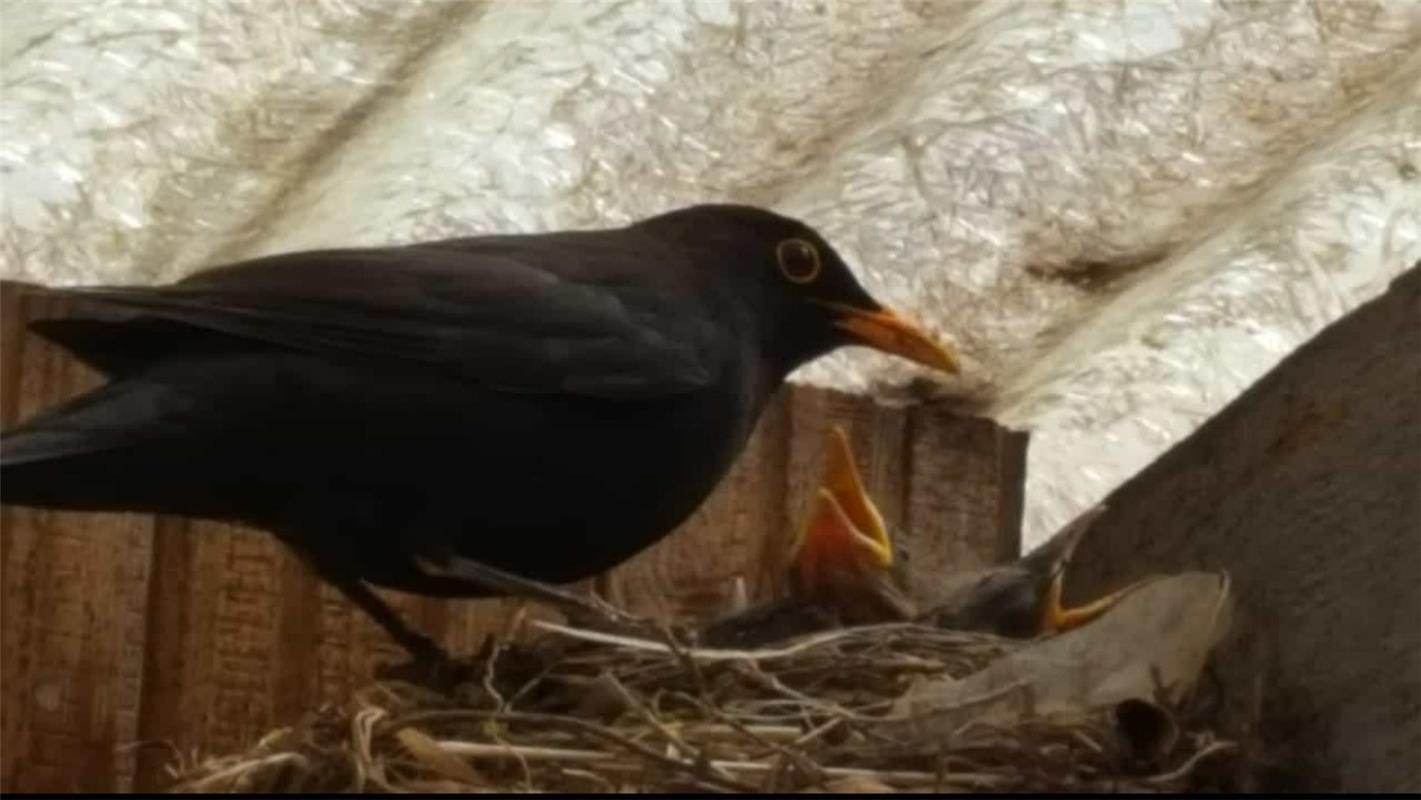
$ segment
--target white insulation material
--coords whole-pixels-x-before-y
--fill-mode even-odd
[[[5,0],[0,9],[0,166],[4,204],[0,248],[3,276],[54,283],[161,281],[231,258],[313,246],[390,243],[442,236],[611,225],[688,203],[725,200],[765,205],[813,223],[858,267],[871,291],[955,341],[970,361],[968,374],[944,390],[1032,432],[1025,545],[1033,544],[1137,471],[1324,326],[1374,295],[1421,257],[1421,4],[1412,0],[1079,0],[760,0],[756,2],[472,0]],[[795,380],[884,392],[921,372],[857,349],[806,367]]]

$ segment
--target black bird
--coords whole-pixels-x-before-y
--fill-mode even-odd
[[[767,401],[794,368],[844,345],[861,344],[954,372],[951,353],[871,298],[827,241],[801,222],[749,206],[703,205],[666,213],[619,229],[486,236],[366,249],[334,249],[274,255],[211,269],[166,286],[56,289],[80,302],[78,313],[30,326],[108,376],[108,384],[28,420],[0,438],[0,502],[73,510],[153,512],[241,522],[272,532],[370,614],[416,658],[443,658],[443,650],[407,625],[368,589],[372,585],[432,596],[475,597],[526,590],[520,579],[561,584],[602,573],[663,537],[700,505],[739,454]]]
[[[923,620],[947,629],[987,632],[1006,637],[1026,639],[1070,630],[1087,624],[1106,612],[1140,583],[1134,584],[1078,607],[1065,607],[1062,602],[1065,572],[1083,535],[1104,511],[1104,506],[1097,506],[1081,515],[1048,542],[1012,563],[963,572],[949,576],[942,601],[923,615]]]

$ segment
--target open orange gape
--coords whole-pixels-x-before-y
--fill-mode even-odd
[[[855,466],[849,442],[843,428],[833,428],[824,475],[805,518],[790,548],[791,592],[812,601],[832,605],[841,619],[867,622],[909,618],[915,614],[914,606],[895,584],[893,548],[886,525],[871,500]]]

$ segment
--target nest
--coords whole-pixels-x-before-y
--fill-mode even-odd
[[[272,732],[248,753],[175,764],[176,791],[310,792],[481,791],[629,792],[946,791],[1035,792],[1068,791],[1187,792],[1237,787],[1239,746],[1215,734],[1206,704],[1196,694],[1179,708],[1143,702],[1077,714],[1042,716],[1027,713],[1004,725],[969,718],[945,736],[916,736],[898,701],[923,681],[963,677],[1025,645],[1021,642],[914,625],[860,627],[814,635],[777,648],[748,651],[700,650],[680,646],[668,631],[656,642],[543,623],[544,634],[530,642],[492,642],[469,664],[470,676],[449,693],[400,682],[378,682],[357,693],[347,707],[323,707],[294,726]]]

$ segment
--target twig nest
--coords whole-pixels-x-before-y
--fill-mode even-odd
[[[1208,766],[1239,751],[1184,708],[1193,674],[1161,652],[1192,652],[1184,661],[1203,664],[1192,631],[1217,628],[1219,603],[1177,587],[1162,594],[1139,591],[1090,626],[1049,639],[1024,642],[908,624],[852,628],[802,637],[775,647],[744,650],[693,649],[670,637],[656,641],[538,622],[542,640],[487,648],[468,672],[481,677],[452,696],[397,682],[373,683],[332,719],[315,715],[289,731],[275,732],[253,753],[185,765],[175,788],[184,791],[314,791],[797,792],[929,792],[1177,791],[1234,788]],[[1165,651],[1134,650],[1150,663],[1141,670],[1102,652],[1106,672],[1079,666],[1045,670],[1040,654],[1093,652],[1061,639],[1099,626],[1118,635],[1124,620],[1161,620],[1129,604],[1170,611],[1178,636],[1155,634]],[[1078,684],[1082,675],[1105,675],[1106,687],[1052,696],[1050,687]],[[1178,686],[1120,687],[1118,675],[1166,676]],[[1188,579],[1180,586],[1212,587],[1214,601],[1227,594],[1227,582]],[[1112,698],[1102,704],[1062,705],[1066,696]],[[1005,664],[1015,670],[1012,681],[982,680]],[[1211,627],[1192,624],[1201,614],[1215,620]]]

